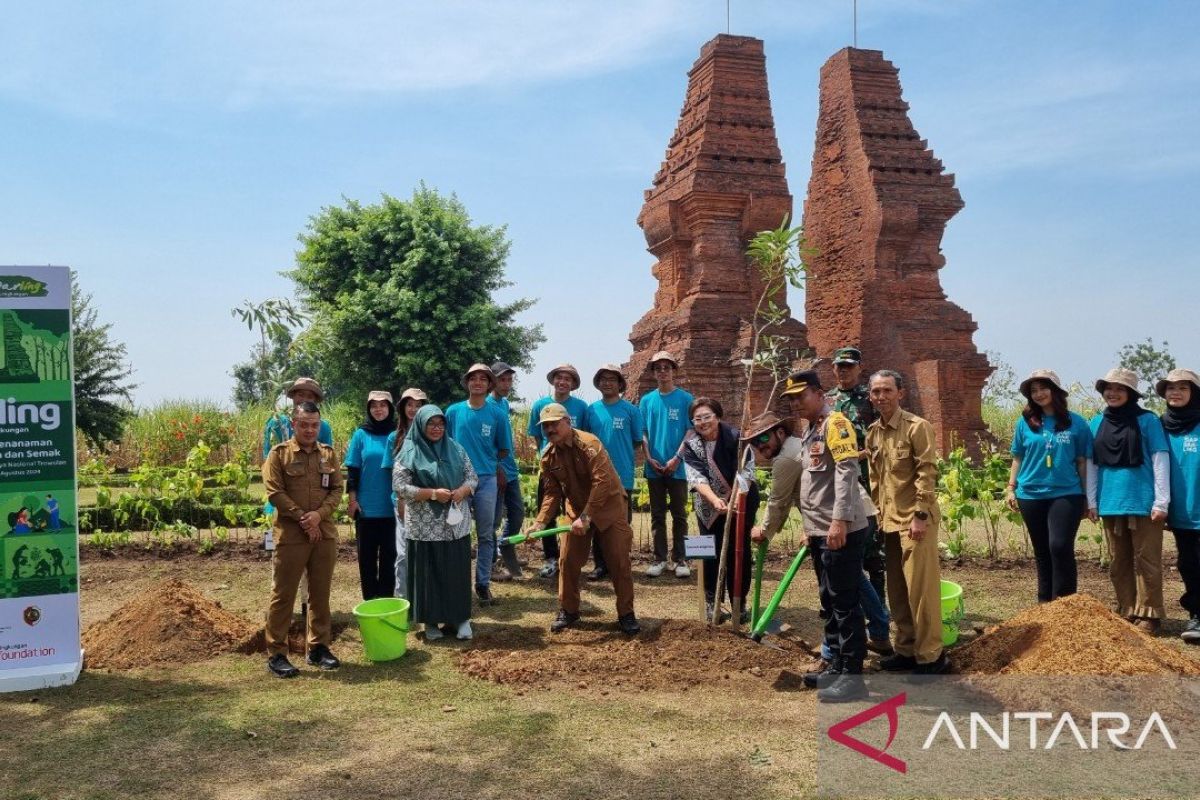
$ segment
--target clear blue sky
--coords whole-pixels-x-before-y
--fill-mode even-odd
[[[244,300],[291,294],[287,270],[309,216],[344,196],[372,203],[384,192],[405,198],[419,181],[459,196],[478,223],[507,225],[512,244],[507,295],[541,298],[523,321],[543,323],[548,338],[520,392],[535,396],[550,365],[570,359],[588,376],[599,363],[629,357],[628,330],[652,303],[651,258],[635,219],[677,120],[690,67],[703,43],[726,28],[723,0],[560,2],[222,2],[166,4],[146,0],[123,3],[6,3],[0,37],[1,264],[66,264],[75,268],[135,365],[139,406],[176,396],[229,400],[231,364],[244,359],[254,339],[228,312]],[[977,346],[998,353],[1021,374],[1041,365],[1089,383],[1109,366],[1122,343],[1165,338],[1182,364],[1200,370],[1200,336],[1196,336],[1200,131],[1200,4],[1192,2],[984,2],[980,0],[860,0],[859,47],[880,49],[898,66],[915,125],[956,178],[967,207],[948,225],[942,285],[978,321]],[[819,67],[851,37],[850,0],[732,0],[732,32],[764,38],[776,124],[798,213],[804,199],[814,137]]]

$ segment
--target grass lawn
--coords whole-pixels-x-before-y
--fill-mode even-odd
[[[786,798],[811,796],[815,793],[816,716],[813,692],[775,689],[771,682],[742,671],[721,685],[652,692],[571,685],[551,689],[494,684],[465,676],[453,664],[460,642],[426,643],[410,634],[408,655],[396,662],[375,665],[365,661],[356,627],[352,625],[334,645],[345,666],[326,675],[307,668],[297,680],[281,681],[266,673],[263,657],[227,655],[185,666],[124,672],[86,671],[73,688],[0,696],[0,753],[0,798],[248,798],[301,796],[371,798]],[[269,588],[269,562],[262,558],[185,555],[170,559],[84,557],[82,602],[84,626],[103,618],[158,579],[177,576],[190,582],[228,609],[252,619],[261,619]],[[976,565],[944,564],[944,576],[964,584],[968,617],[963,630],[1003,620],[1035,599],[1032,564]],[[476,634],[511,635],[526,641],[547,626],[557,606],[549,583],[535,579],[496,586],[502,604],[476,614]],[[698,615],[695,581],[642,577],[641,553],[635,594],[642,621]],[[810,643],[819,640],[815,580],[806,564],[789,593],[780,616]],[[345,620],[358,598],[357,573],[346,552],[335,576],[334,616]],[[588,588],[584,607],[599,625],[614,620],[611,587]],[[1089,561],[1081,563],[1081,586],[1107,601],[1111,594],[1106,574]],[[1175,638],[1181,627],[1176,602],[1182,587],[1171,569],[1165,590],[1172,619],[1163,634]],[[772,589],[786,563],[780,555],[769,565],[765,588]],[[549,635],[532,637],[542,649],[556,646]]]

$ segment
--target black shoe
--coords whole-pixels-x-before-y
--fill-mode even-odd
[[[899,672],[913,670],[918,666],[915,657],[894,653],[893,655],[882,658],[879,663],[880,668],[884,671],[893,672]]]
[[[629,614],[621,615],[618,619],[618,626],[622,632],[628,635],[636,635],[642,630],[634,612],[627,613]]]
[[[291,678],[295,677],[299,674],[299,670],[290,662],[285,654],[277,653],[269,658],[267,665],[267,669],[275,676],[281,678]]]
[[[475,590],[477,601],[480,606],[491,606],[497,604],[497,600],[490,591],[490,586],[486,586],[479,584],[475,584]]]
[[[597,581],[606,578],[609,574],[607,569],[602,567],[597,567],[590,572],[586,576],[589,581]]]
[[[551,633],[556,633],[573,626],[580,620],[580,615],[576,613],[571,613],[564,610],[560,609],[550,626]]]
[[[891,656],[895,652],[887,638],[881,639],[874,639],[868,638],[866,644],[866,649],[871,652],[884,657]]]
[[[1186,624],[1184,629],[1181,634],[1182,640],[1190,644],[1200,644],[1200,617],[1192,616]]]
[[[943,651],[934,662],[930,662],[926,664],[917,664],[913,670],[913,675],[940,675],[949,673],[950,663]]]
[[[324,670],[334,670],[340,667],[340,660],[335,657],[326,645],[316,645],[307,652],[306,663]]]
[[[820,702],[833,703],[839,703],[850,702],[867,698],[870,694],[860,673],[841,672],[829,685],[817,690],[817,698]]]
[[[803,685],[807,688],[814,689],[818,687],[827,685],[831,682],[833,678],[841,673],[840,667],[834,662],[823,662],[823,666],[815,671],[805,673],[802,678]]]

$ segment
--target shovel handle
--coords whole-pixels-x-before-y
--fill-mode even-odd
[[[755,552],[755,570],[750,623],[751,631],[755,628],[761,609],[760,601],[762,580],[768,544],[765,540],[757,544]]]
[[[501,545],[515,545],[523,543],[529,540],[539,539],[565,532],[570,530],[570,526],[562,526],[554,528],[548,529],[527,534],[516,534],[501,538]]]
[[[751,636],[757,641],[761,639],[768,625],[775,614],[785,594],[803,561],[808,555],[808,547],[805,545],[800,548],[760,618],[755,620]]]

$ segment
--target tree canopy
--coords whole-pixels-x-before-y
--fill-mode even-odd
[[[137,385],[129,381],[134,370],[127,363],[126,345],[111,338],[111,323],[101,324],[97,310],[91,305],[92,296],[83,292],[78,283],[77,276],[72,272],[72,338],[77,429],[96,447],[120,440],[126,422],[131,414],[132,391]]]
[[[311,316],[311,327],[305,335],[325,373],[316,377],[360,394],[372,388],[400,389],[416,385],[440,402],[462,396],[461,375],[473,362],[501,359],[515,366],[529,366],[533,350],[544,340],[540,326],[519,326],[514,318],[535,301],[523,298],[502,306],[494,301],[494,292],[509,285],[503,275],[509,247],[504,227],[473,226],[465,208],[454,196],[446,197],[421,185],[406,202],[384,194],[380,203],[368,206],[348,199],[344,206],[327,207],[311,219],[307,232],[301,234],[296,268],[287,274],[297,283],[299,298]]]

